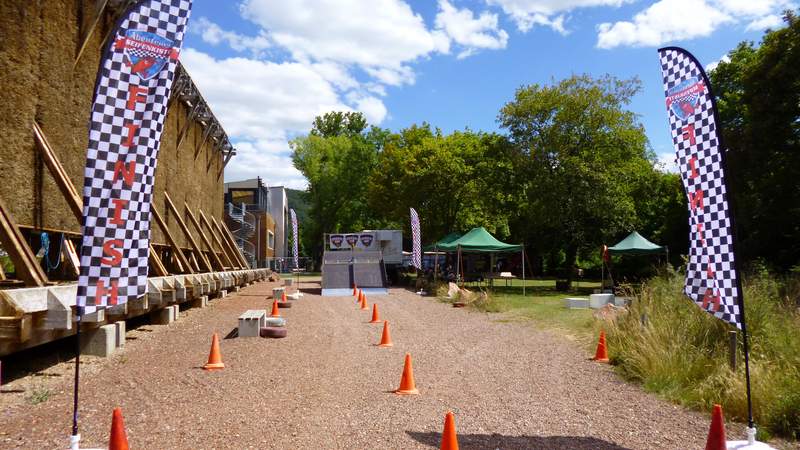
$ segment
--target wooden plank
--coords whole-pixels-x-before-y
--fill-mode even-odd
[[[80,260],[77,253],[75,246],[71,240],[65,237],[64,240],[64,244],[62,247],[62,252],[64,256],[64,260],[70,268],[70,270],[73,276],[78,277],[80,274]]]
[[[226,235],[229,242],[236,251],[236,254],[238,258],[243,265],[244,268],[249,268],[249,264],[246,258],[241,250],[239,249],[234,237],[224,221],[220,221],[220,227],[223,232],[222,234]]]
[[[188,204],[185,202],[184,204],[186,213],[192,223],[200,235],[209,252],[211,253],[213,261],[220,270],[224,270],[225,266],[198,222],[194,215],[189,208]]]
[[[195,254],[205,270],[209,272],[213,271],[213,268],[211,264],[202,252],[202,250],[187,226],[171,199],[167,192],[165,190],[164,194],[168,206],[175,216],[179,226],[188,240]],[[197,269],[202,271],[202,268]]]
[[[14,264],[17,277],[22,279],[29,286],[41,287],[47,285],[48,279],[35,256],[26,242],[9,211],[0,199],[0,243]]]
[[[204,131],[202,139],[200,145],[195,149],[194,158],[196,160],[201,150],[207,141],[209,137],[217,126],[217,122],[211,122]]]
[[[231,268],[236,269],[241,268],[240,263],[235,254],[230,247],[226,239],[222,236],[221,231],[216,225],[216,221],[212,218],[213,223],[206,220],[202,210],[198,210],[202,219],[212,231],[212,233],[215,237],[215,242],[222,248],[227,255]]]
[[[4,281],[6,280],[6,276],[4,271],[2,263],[0,263],[0,281]]]
[[[73,213],[78,220],[78,223],[82,223],[82,198],[75,189],[52,148],[46,138],[38,123],[33,123],[34,136],[46,164]]]
[[[192,123],[194,122],[194,119],[202,106],[198,101],[192,108],[190,112],[187,117],[187,121],[182,128],[179,133],[178,142],[177,140],[176,148],[180,148],[181,145],[187,135]]]
[[[157,209],[151,207],[151,212],[158,225],[167,238],[169,244],[172,249],[175,256],[180,263],[182,271],[193,274],[194,272],[184,254],[169,230]]]
[[[238,249],[235,244],[231,244],[223,230],[219,225],[219,224],[213,216],[211,216],[212,223],[220,238],[221,242],[225,245],[229,252],[231,258],[232,264],[235,268],[240,269],[245,268],[242,264]]]
[[[219,171],[217,176],[217,180],[219,180],[223,173],[225,168],[231,159],[235,154],[235,151],[232,147],[231,149],[226,156],[223,162],[223,164]]]
[[[103,15],[103,13],[108,3],[108,0],[98,0],[99,6],[96,10],[91,25],[83,36],[74,61],[73,70],[76,68],[81,57],[84,52],[89,41],[93,33],[97,27]]]
[[[211,235],[213,239],[217,246],[221,249],[221,253],[225,260],[227,264],[225,267],[226,269],[230,268],[234,268],[237,266],[232,259],[226,246],[222,244],[220,240],[218,235],[210,223],[205,217],[202,210],[198,210],[201,219],[204,226],[208,228]]]
[[[169,274],[161,259],[156,250],[152,244],[150,244],[149,249],[149,262],[157,276],[168,276]]]

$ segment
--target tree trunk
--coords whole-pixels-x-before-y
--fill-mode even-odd
[[[577,245],[573,243],[568,246],[566,250],[565,269],[566,283],[567,289],[571,289],[571,284],[573,280],[575,273],[575,267],[577,256]]]

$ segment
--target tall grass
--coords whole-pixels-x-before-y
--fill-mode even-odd
[[[606,325],[611,358],[623,377],[642,383],[646,389],[658,393],[671,400],[693,408],[708,409],[715,403],[722,404],[727,417],[746,422],[747,412],[742,336],[739,332],[737,371],[732,371],[729,366],[728,333],[733,328],[698,308],[682,294],[683,275],[673,273],[665,273],[649,281],[633,294],[635,298],[629,313],[621,316],[616,322]],[[746,317],[750,347],[751,381],[754,419],[759,426],[760,436],[765,438],[772,434],[800,440],[800,315],[793,304],[781,296],[786,286],[763,274],[744,280]]]

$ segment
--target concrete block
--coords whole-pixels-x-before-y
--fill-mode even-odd
[[[630,299],[625,297],[617,297],[615,296],[613,301],[614,305],[618,307],[622,307],[630,305]]]
[[[219,291],[219,298],[223,298],[227,297],[228,291],[223,289]]]
[[[591,294],[589,299],[590,307],[597,309],[601,308],[609,303],[613,303],[614,298],[614,294],[607,294]]]
[[[233,292],[239,292],[241,288],[239,287],[241,286],[233,286],[233,289],[232,287]]]
[[[116,328],[115,339],[116,348],[120,348],[124,347],[126,338],[126,323],[123,319],[114,323]]]
[[[196,297],[191,301],[190,306],[194,308],[206,308],[208,305],[208,296],[204,295],[202,296]]]
[[[103,357],[107,357],[111,355],[116,348],[116,340],[117,326],[113,324],[107,324],[94,329],[87,330],[81,334],[81,352],[85,354]]]
[[[248,310],[238,318],[238,337],[259,337],[260,329],[266,325],[266,310]]]
[[[152,323],[158,325],[168,325],[175,321],[175,308],[169,306],[151,312],[150,314]]]
[[[573,309],[574,308],[589,308],[589,299],[583,298],[564,298],[565,307]]]
[[[170,306],[174,311],[174,317],[176,321],[180,318],[180,306],[176,304]]]

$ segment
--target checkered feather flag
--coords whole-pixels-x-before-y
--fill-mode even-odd
[[[410,208],[410,216],[412,235],[412,265],[420,270],[422,269],[421,252],[421,237],[419,216],[414,208]]]
[[[84,182],[83,233],[77,303],[86,314],[103,307],[121,304],[145,294],[148,269],[151,200],[159,146],[172,83],[191,7],[191,0],[144,0],[138,2],[122,16],[100,65],[92,109]]]
[[[299,269],[299,262],[298,239],[298,224],[296,214],[294,209],[290,209],[290,213],[292,229],[293,243],[293,253],[294,267]]]
[[[725,175],[725,152],[721,145],[718,133],[715,100],[710,90],[710,84],[702,67],[690,53],[680,48],[668,47],[659,50],[669,120],[679,168],[688,199],[690,234],[690,249],[684,291],[686,295],[705,311],[742,329],[743,325],[741,289],[735,261],[733,225],[733,218],[729,208],[729,201]]]

